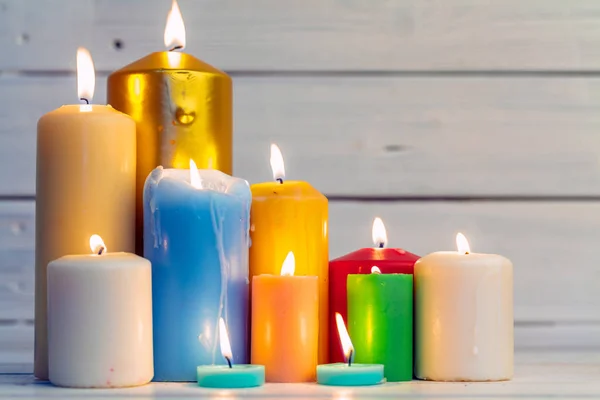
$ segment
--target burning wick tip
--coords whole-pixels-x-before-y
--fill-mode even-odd
[[[385,243],[381,242],[378,244],[378,248],[384,248],[384,244]]]
[[[102,255],[105,251],[106,248],[104,246],[100,246],[98,250],[97,255]]]
[[[350,350],[348,360],[348,366],[351,367],[352,360],[353,350]]]
[[[283,184],[283,178],[277,178],[276,181],[277,181],[281,184]]]
[[[232,363],[230,358],[229,357],[225,357],[225,358],[227,361],[229,368],[232,368]]]
[[[80,101],[85,102],[85,104],[90,104],[89,100],[86,98],[80,98]]]
[[[174,51],[183,49],[183,46],[179,45],[178,45],[174,47],[169,50],[170,51]]]

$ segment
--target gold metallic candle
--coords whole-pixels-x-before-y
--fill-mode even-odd
[[[192,56],[178,51],[185,47],[185,31],[179,8],[174,0],[165,31],[165,44],[170,51],[153,53],[109,75],[107,89],[108,103],[118,110],[130,115],[136,121],[137,131],[136,254],[143,254],[143,186],[148,175],[156,167],[161,165],[167,168],[188,168],[191,158],[199,168],[220,170],[228,174],[232,174],[232,80],[227,74]]]

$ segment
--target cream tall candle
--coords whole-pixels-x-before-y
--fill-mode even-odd
[[[499,255],[471,253],[465,238],[460,233],[457,237],[459,252],[438,252],[427,255],[416,262],[414,271],[416,335],[415,340],[415,375],[420,379],[440,381],[494,381],[511,379],[513,372],[513,267],[509,260]]]
[[[102,236],[110,248],[116,251],[134,251],[136,144],[135,122],[131,118],[109,106],[83,104],[63,106],[43,116],[38,123],[37,161],[36,222],[36,284],[35,315],[35,356],[34,371],[36,378],[48,379],[46,308],[46,267],[50,261],[68,254],[84,254],[89,252],[87,238],[96,232]],[[93,94],[93,64],[86,49],[79,49],[78,54],[78,83],[79,97],[89,101]],[[87,60],[88,72],[81,69]]]
[[[142,385],[149,382],[153,376],[152,311],[151,266],[150,261],[130,253],[106,253],[106,248],[98,236],[93,236],[89,241],[95,254],[65,256],[51,262],[48,266],[48,333],[49,355],[49,379],[55,385],[69,387],[121,387]]]

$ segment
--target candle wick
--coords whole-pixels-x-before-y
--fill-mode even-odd
[[[230,358],[229,357],[225,357],[225,358],[227,361],[229,368],[232,368],[232,363]]]
[[[178,45],[169,50],[170,51],[180,50],[184,48],[182,47],[184,46]]]
[[[281,184],[283,184],[283,178],[277,178],[276,181],[277,181]]]
[[[384,242],[380,242],[378,246],[380,248],[384,248]]]
[[[86,105],[87,104],[90,104],[89,100],[86,98],[80,98],[80,101],[84,101]]]
[[[98,251],[97,255],[102,255],[104,252],[106,248],[104,246],[100,246],[99,250]]]
[[[353,350],[350,350],[348,360],[348,367],[351,367],[352,360]]]

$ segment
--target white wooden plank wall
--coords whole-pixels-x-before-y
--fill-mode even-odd
[[[282,146],[290,178],[308,180],[331,198],[331,256],[337,256],[369,244],[371,219],[378,214],[386,220],[392,244],[421,254],[454,246],[454,234],[460,230],[467,234],[475,251],[498,252],[515,261],[516,344],[518,348],[600,348],[600,157],[600,3],[593,0],[392,0],[179,0],[188,35],[187,51],[233,74],[235,89],[235,173],[253,182],[269,180],[268,145],[274,141]],[[98,69],[96,102],[104,102],[107,73],[152,51],[161,51],[163,30],[170,0],[0,0],[0,362],[30,362],[32,345],[35,166],[35,132],[38,116],[62,104],[75,102],[75,47],[88,46]]]

